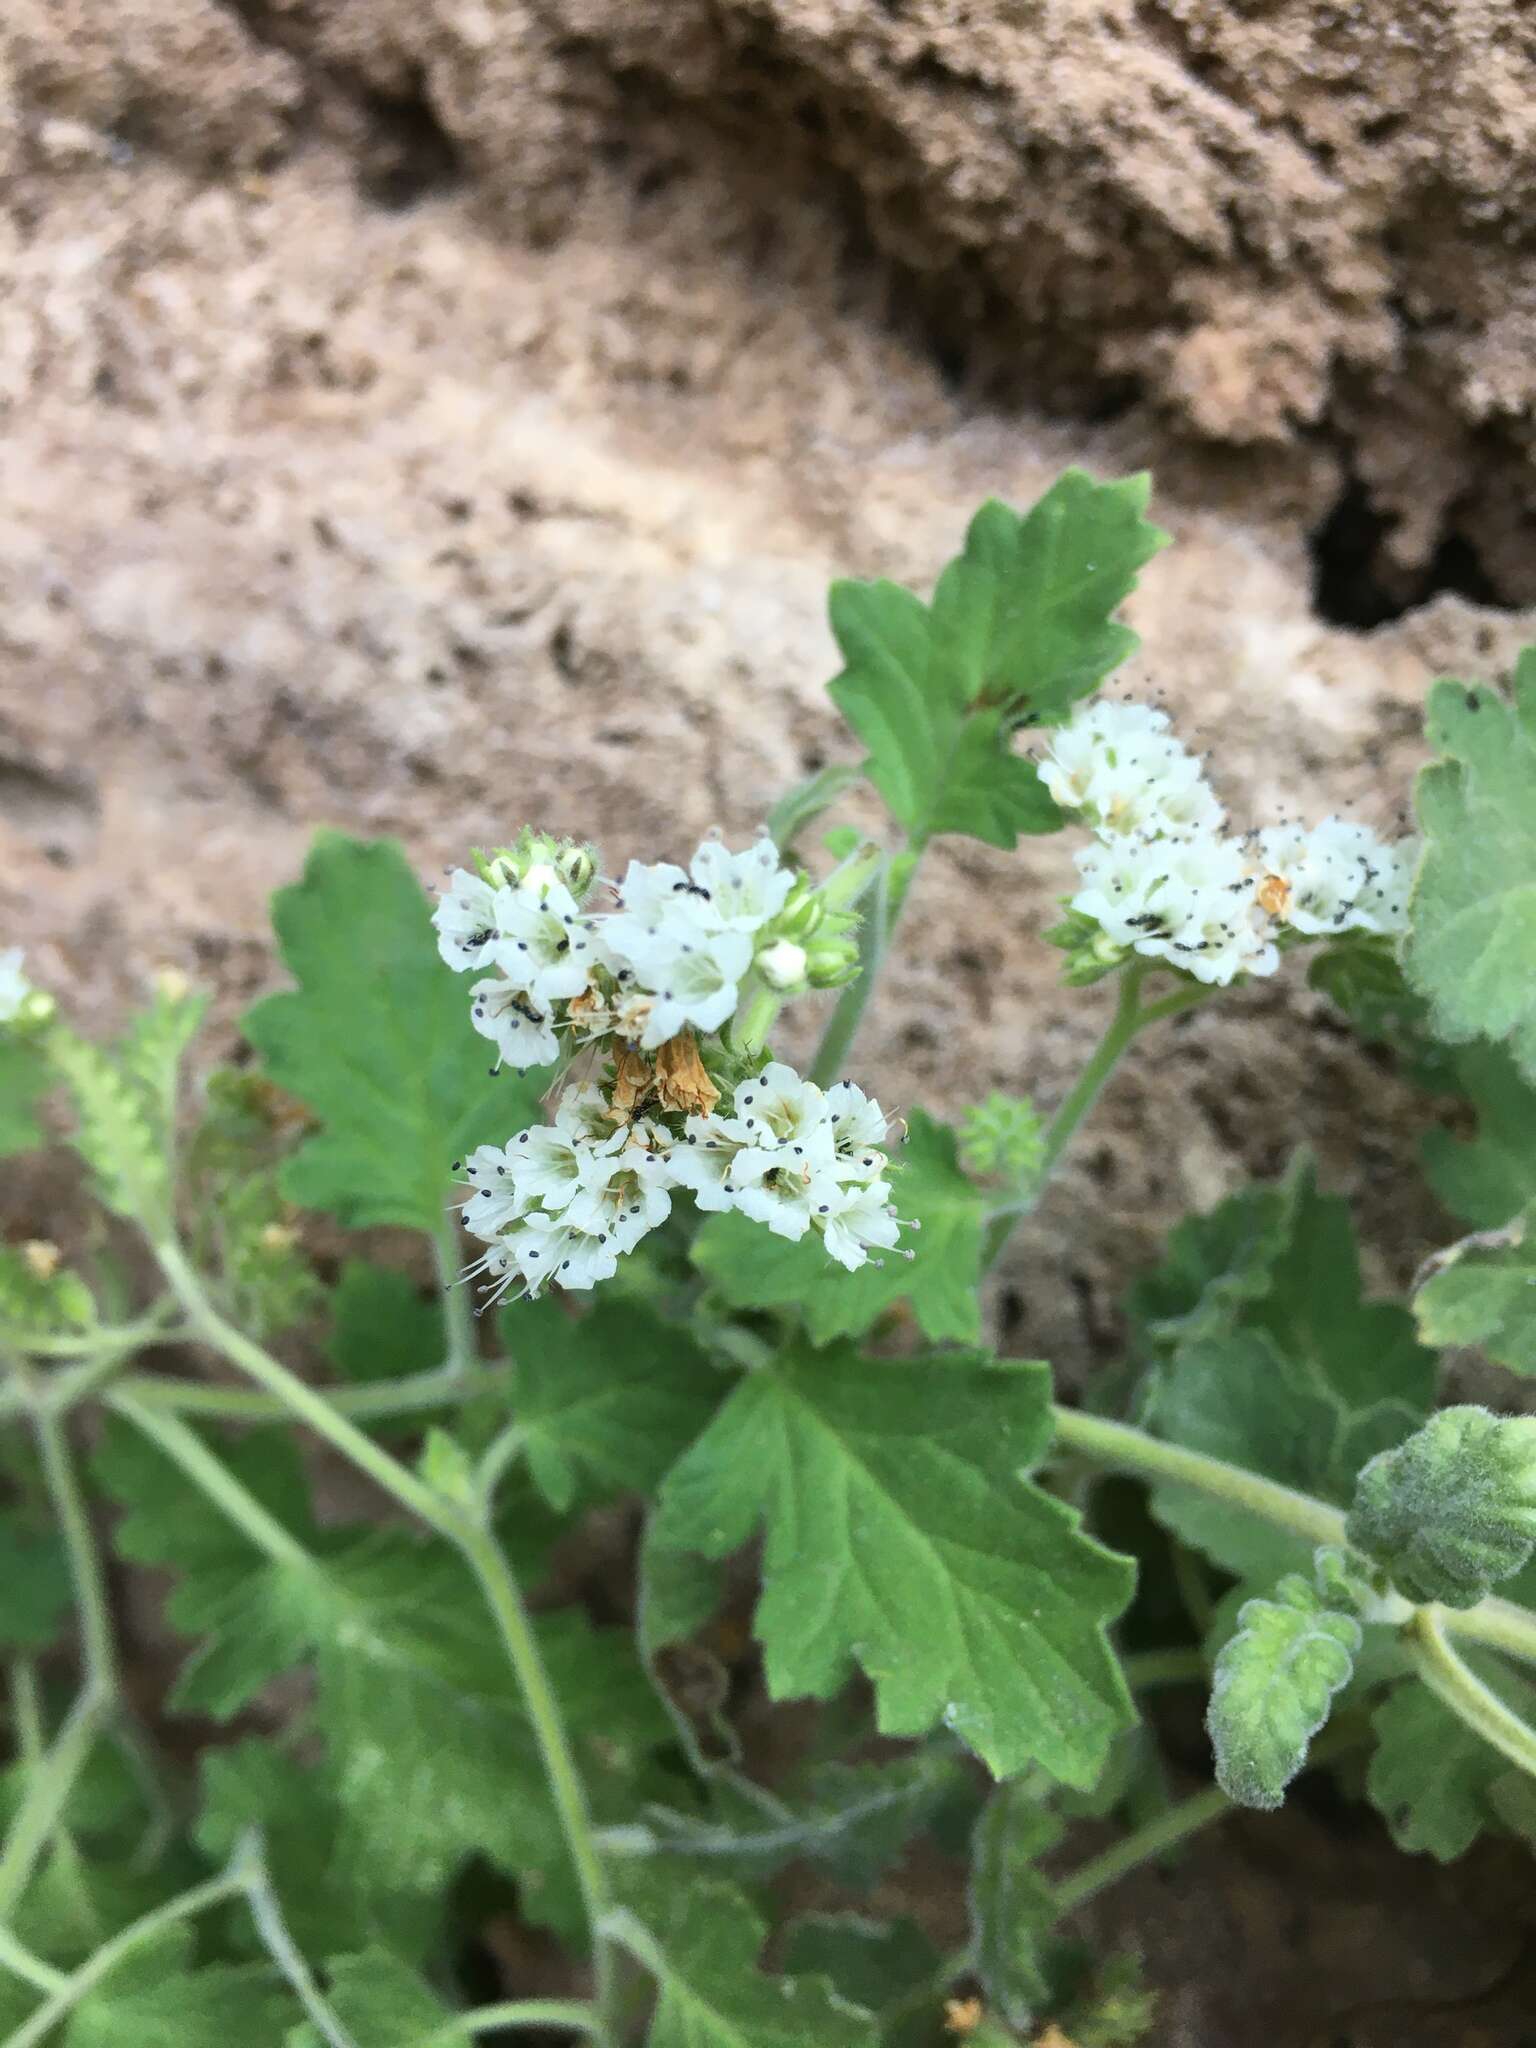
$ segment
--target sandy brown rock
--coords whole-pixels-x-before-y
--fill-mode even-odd
[[[1274,197],[1299,146],[1285,128],[1285,8],[1234,18],[1275,45],[1248,78],[1244,121],[1183,69],[1164,26],[1088,11],[973,9],[966,89],[948,71],[958,46],[919,10],[776,6],[676,9],[297,6],[252,13],[143,0],[130,7],[8,17],[14,210],[0,249],[5,492],[0,502],[0,916],[89,1015],[111,1018],[165,959],[214,979],[225,1018],[273,975],[264,908],[320,821],[402,836],[425,874],[528,817],[599,836],[611,862],[675,847],[711,823],[746,831],[788,783],[848,746],[821,687],[833,664],[823,593],[835,573],[887,573],[926,584],[987,492],[1026,500],[1072,459],[1109,472],[1166,451],[1162,516],[1178,535],[1132,607],[1147,645],[1127,682],[1160,690],[1203,734],[1239,818],[1353,802],[1385,824],[1407,792],[1424,679],[1435,667],[1507,664],[1523,622],[1447,598],[1368,640],[1318,624],[1295,509],[1312,455],[1280,460],[1287,483],[1232,522],[1233,472],[1150,439],[1147,418],[1058,426],[959,394],[891,309],[892,270],[849,241],[850,192],[914,274],[956,294],[962,245],[1004,334],[1014,291],[1068,383],[1093,353],[1061,309],[1168,317],[1171,270],[1127,270],[1137,206],[1169,214],[1149,246],[1219,242],[1230,186],[1270,186],[1276,251],[1307,246],[1339,290],[1341,210],[1309,185],[1306,235]],[[1076,1366],[1113,1348],[1117,1289],[1174,1214],[1313,1141],[1331,1177],[1361,1196],[1384,1264],[1404,1270],[1436,1224],[1404,1176],[1420,1107],[1288,974],[1142,1049],[1011,1263],[1002,1310],[1010,1341]],[[1103,992],[1066,996],[1040,935],[1072,873],[1063,839],[1004,856],[952,842],[931,858],[858,1065],[890,1098],[950,1110],[995,1085],[1059,1099],[1101,1019]],[[1066,232],[1065,158],[1027,139],[1019,108],[1086,141],[1113,99],[1103,76],[1118,19],[1123,78],[1153,76],[1178,148],[1104,151]],[[866,112],[839,125],[789,119],[796,65]],[[1207,407],[1253,337],[1192,376]],[[783,174],[773,186],[735,174],[740,156]],[[782,163],[760,161],[768,121],[781,123]],[[1448,416],[1421,400],[1431,455]],[[1457,175],[1492,177],[1489,139]],[[750,148],[719,148],[733,118]],[[762,76],[748,104],[727,80]]]

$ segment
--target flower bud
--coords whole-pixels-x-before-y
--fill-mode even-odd
[[[825,938],[807,950],[805,977],[811,988],[828,989],[841,987],[856,978],[859,970],[858,948],[854,940],[847,936]]]
[[[784,991],[801,987],[806,980],[808,957],[805,948],[790,938],[781,938],[757,956],[756,966],[772,987]]]
[[[561,883],[579,903],[590,889],[597,873],[597,857],[593,847],[525,827],[511,847],[504,847],[489,855],[476,852],[475,863],[482,878],[493,886],[547,888]]]

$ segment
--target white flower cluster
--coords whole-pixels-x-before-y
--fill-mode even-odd
[[[567,1026],[583,1039],[612,1034],[651,1052],[685,1029],[718,1031],[736,1012],[743,981],[756,961],[763,978],[776,987],[794,986],[805,963],[804,951],[779,937],[759,948],[756,940],[783,907],[795,880],[767,838],[737,854],[710,839],[699,846],[688,867],[631,862],[612,910],[585,912],[551,862],[534,862],[524,875],[491,880],[458,868],[434,915],[440,954],[455,971],[497,970],[471,986],[471,1017],[476,1029],[497,1046],[499,1059],[520,1070],[551,1063],[562,1055],[557,1030]]]
[[[689,1114],[674,1131],[663,1117],[624,1120],[597,1086],[563,1097],[552,1124],[524,1131],[504,1147],[482,1146],[463,1165],[472,1192],[463,1210],[466,1226],[489,1247],[468,1272],[494,1281],[493,1301],[513,1287],[533,1297],[549,1284],[584,1290],[615,1273],[617,1261],[670,1214],[673,1192],[686,1189],[704,1211],[738,1210],[790,1240],[818,1232],[829,1254],[851,1271],[866,1263],[872,1249],[893,1249],[901,1226],[892,1213],[883,1149],[887,1120],[878,1104],[849,1082],[825,1092],[784,1065],[774,1062],[736,1087],[731,1114]]]
[[[1278,938],[1283,929],[1314,936],[1349,929],[1392,934],[1405,929],[1407,893],[1416,851],[1414,842],[1385,843],[1364,826],[1331,817],[1310,831],[1285,825],[1238,837],[1226,831],[1226,815],[1205,779],[1201,763],[1171,734],[1166,713],[1148,706],[1100,699],[1079,708],[1070,723],[1055,734],[1040,767],[1041,779],[1058,805],[1081,814],[1095,832],[1095,843],[1075,855],[1082,882],[1071,909],[1095,921],[1114,944],[1162,959],[1209,984],[1229,984],[1238,974],[1272,975],[1279,963]]]
[[[20,946],[0,951],[0,1024],[8,1024],[16,1021],[22,1014],[28,998],[33,994],[33,989],[23,970],[24,951]]]

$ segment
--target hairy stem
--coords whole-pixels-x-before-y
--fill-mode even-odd
[[[113,1696],[88,1682],[77,1698],[46,1757],[29,1774],[26,1792],[0,1850],[0,1926],[7,1925],[59,1820],[71,1792],[113,1709]]]
[[[1468,1667],[1444,1634],[1452,1615],[1431,1605],[1418,1608],[1405,1627],[1404,1635],[1420,1677],[1460,1720],[1527,1774],[1536,1777],[1536,1731],[1513,1711]]]
[[[0,1926],[0,1966],[45,1994],[56,1993],[68,1982],[67,1975],[34,1955],[7,1930]]]
[[[585,1795],[564,1723],[512,1570],[490,1529],[425,1483],[371,1439],[315,1389],[221,1317],[209,1301],[178,1243],[162,1240],[154,1246],[163,1270],[197,1332],[240,1370],[407,1509],[457,1547],[473,1570],[496,1622],[534,1728],[559,1819],[583,1895],[591,1932],[598,1997],[598,2040],[612,2041],[616,1985],[612,1951],[602,1928],[609,1901],[606,1875],[598,1856]]]
[[[595,2008],[573,2001],[554,1999],[536,1999],[492,2005],[461,2014],[428,2037],[420,2048],[456,2048],[468,2038],[504,2030],[562,2028],[596,2037],[600,2035],[601,2022]]]
[[[841,1076],[881,970],[911,878],[910,869],[899,891],[892,889],[890,860],[883,859],[875,878],[873,903],[869,906],[859,930],[859,970],[855,979],[843,990],[827,1024],[812,1063],[809,1078],[819,1086],[828,1087]]]
[[[358,2043],[325,1998],[308,1963],[293,1940],[262,1862],[247,1873],[243,1890],[260,1939],[328,2048],[360,2048]]]
[[[1053,1411],[1057,1440],[1100,1465],[1191,1487],[1314,1544],[1343,1545],[1346,1541],[1343,1510],[1216,1458],[1158,1439],[1135,1427],[1057,1405]],[[1536,1612],[1492,1596],[1465,1610],[1435,1610],[1441,1629],[1536,1663]]]
[[[44,1473],[67,1554],[81,1635],[82,1654],[86,1684],[106,1699],[116,1698],[118,1686],[109,1610],[99,1557],[83,1494],[61,1420],[41,1405],[35,1412],[35,1425]]]
[[[277,1563],[305,1568],[312,1562],[307,1551],[231,1473],[225,1464],[187,1425],[172,1415],[151,1412],[121,1392],[108,1395],[106,1404],[150,1440],[185,1473],[257,1549]]]
[[[128,1955],[155,1939],[168,1928],[241,1894],[247,1883],[243,1871],[233,1867],[225,1873],[186,1892],[138,1919],[96,1951],[85,1964],[69,1976],[23,2025],[6,2037],[0,2048],[36,2048]]]
[[[461,1402],[473,1395],[505,1389],[509,1369],[504,1361],[462,1371],[450,1364],[399,1379],[326,1389],[325,1397],[336,1412],[356,1419],[373,1420],[409,1415]],[[193,1414],[232,1421],[253,1422],[288,1419],[291,1411],[284,1399],[253,1387],[225,1387],[148,1375],[131,1375],[118,1382],[117,1390],[143,1408]]]
[[[1162,1812],[1062,1881],[1055,1889],[1055,1907],[1061,1918],[1075,1911],[1095,1895],[1113,1885],[1143,1863],[1160,1856],[1196,1832],[1227,1814],[1232,1802],[1217,1786],[1208,1786]]]
[[[456,1211],[447,1209],[433,1238],[434,1254],[447,1339],[447,1372],[462,1377],[472,1372],[478,1357],[476,1329],[470,1290],[461,1280],[464,1259]]]

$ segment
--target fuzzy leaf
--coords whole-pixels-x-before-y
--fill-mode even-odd
[[[911,1920],[883,1921],[845,1913],[806,1913],[790,1921],[783,1932],[782,1961],[788,1975],[823,1975],[846,2002],[877,2014],[938,1977],[941,1957],[924,1931]]]
[[[988,1998],[1013,2026],[1026,2026],[1050,1996],[1042,1945],[1057,1917],[1054,1889],[1038,1869],[1038,1859],[1060,1841],[1064,1829],[1025,1783],[999,1785],[984,1809],[973,1836],[969,1905],[976,1969]]]
[[[1008,849],[1020,834],[1055,830],[1063,821],[1031,762],[1011,751],[1011,735],[1019,725],[1058,721],[1137,645],[1135,634],[1109,617],[1135,585],[1136,572],[1166,538],[1142,517],[1148,490],[1144,477],[1101,485],[1072,469],[1023,517],[998,502],[986,504],[971,523],[963,552],[940,576],[931,610],[911,593],[889,582],[836,584],[831,595],[831,620],[846,666],[829,687],[836,705],[870,751],[866,769],[893,814],[918,844],[942,832],[963,832]]]
[[[1397,1449],[1378,1455],[1361,1471],[1347,1525],[1349,1540],[1386,1570],[1396,1588],[1409,1600],[1464,1608],[1477,1603],[1494,1585],[1522,1568],[1536,1546],[1536,1417],[1499,1418],[1476,1406],[1444,1409]]]
[[[682,1326],[667,1322],[641,1303],[599,1298],[589,1313],[577,1316],[550,1299],[522,1303],[502,1313],[501,1325],[510,1355],[516,1360],[515,1409],[533,1476],[553,1508],[567,1510],[581,1493],[590,1499],[626,1491],[649,1492],[708,1422],[730,1384]]]
[[[1217,1782],[1237,1803],[1270,1810],[1281,1805],[1285,1788],[1303,1767],[1310,1743],[1327,1718],[1334,1694],[1349,1680],[1363,1634],[1354,1616],[1330,1610],[1312,1584],[1298,1575],[1289,1575],[1278,1584],[1273,1598],[1248,1600],[1240,1611],[1238,1629],[1217,1658],[1207,1722],[1216,1757]]]
[[[193,1937],[189,1929],[178,1925],[156,1940],[132,1951],[76,2008],[63,2039],[67,2048],[207,2048],[214,2041],[222,2048],[275,2048],[299,2014],[293,1996],[270,1964],[192,1967]]]
[[[812,1233],[795,1244],[772,1234],[764,1226],[736,1214],[710,1216],[694,1240],[693,1258],[725,1301],[740,1309],[800,1305],[813,1343],[864,1333],[887,1310],[906,1298],[921,1329],[933,1341],[977,1342],[981,1333],[977,1293],[987,1197],[958,1167],[955,1131],[916,1110],[892,1185],[898,1212],[919,1222],[919,1231],[904,1233],[903,1246],[916,1254],[911,1261],[893,1253],[850,1274],[829,1258],[820,1239]]]
[[[1149,1327],[1173,1345],[1150,1402],[1153,1426],[1175,1441],[1344,1505],[1362,1462],[1406,1437],[1428,1411],[1434,1390],[1436,1361],[1416,1340],[1411,1319],[1403,1308],[1361,1300],[1358,1259],[1347,1207],[1340,1199],[1320,1194],[1306,1162],[1273,1190],[1245,1190],[1182,1239],[1178,1272],[1138,1296],[1143,1305],[1156,1300],[1164,1313]],[[1167,1527],[1240,1576],[1261,1576],[1303,1561],[1295,1544],[1188,1490],[1164,1484],[1154,1491],[1154,1510]],[[1215,1270],[1227,1256],[1231,1266],[1196,1277],[1202,1252]]]
[[[331,1300],[333,1323],[326,1349],[331,1362],[345,1379],[356,1384],[391,1380],[430,1370],[442,1363],[446,1351],[441,1308],[435,1300],[428,1300],[406,1275],[351,1258],[344,1263]]]
[[[662,1544],[721,1557],[766,1524],[764,1587],[756,1618],[772,1695],[831,1697],[858,1665],[874,1683],[879,1728],[890,1735],[919,1735],[943,1720],[1001,1776],[1037,1760],[1068,1784],[1091,1784],[1129,1711],[1124,1686],[1104,1632],[1132,1591],[1132,1567],[1084,1535],[1073,1512],[1020,1476],[1051,1442],[1049,1373],[1045,1367],[956,1352],[906,1359],[868,1359],[846,1346],[823,1352],[788,1350],[736,1386],[715,1420],[664,1481],[656,1527]]]
[[[679,1879],[676,1873],[636,1869],[624,1873],[624,1905],[613,1917],[614,1933],[656,1979],[660,1995],[647,2037],[649,2048],[874,2048],[868,2015],[838,1998],[824,1977],[768,1977],[757,1966],[766,1931],[744,1895],[726,1884]]]
[[[1422,1684],[1412,1681],[1396,1686],[1372,1717],[1377,1742],[1366,1785],[1372,1802],[1384,1815],[1397,1846],[1408,1853],[1426,1853],[1445,1863],[1462,1855],[1491,1820],[1490,1790],[1508,1773],[1508,1762]],[[1511,1707],[1529,1717],[1536,1708],[1536,1692],[1494,1657],[1474,1651],[1463,1653],[1476,1671]]]
[[[1536,1375],[1536,1205],[1534,1201],[1502,1231],[1484,1232],[1455,1244],[1435,1257],[1431,1276],[1419,1286],[1412,1303],[1422,1339],[1436,1346],[1480,1345],[1492,1359],[1521,1374]]]
[[[105,1205],[122,1215],[136,1217],[163,1207],[168,1193],[168,1173],[163,1134],[141,1088],[100,1048],[57,1027],[49,1040],[53,1065],[69,1087],[78,1123],[71,1142],[95,1173],[97,1191]]]
[[[1410,906],[1411,930],[1404,957],[1410,978],[1431,1001],[1433,1028],[1446,1040],[1508,1039],[1517,1064],[1536,1079],[1536,739],[1536,648],[1530,648],[1518,660],[1510,698],[1493,689],[1441,680],[1431,690],[1427,714],[1427,738],[1442,758],[1420,773],[1416,803],[1427,847]]]
[[[1408,1077],[1423,1089],[1444,1093],[1460,1092],[1455,1053],[1430,1034],[1428,1002],[1406,981],[1393,939],[1351,931],[1313,950],[1307,974],[1308,986],[1328,997],[1343,1013],[1364,1041],[1389,1047]]]
[[[1456,1049],[1454,1060],[1457,1080],[1476,1105],[1479,1125],[1474,1139],[1462,1140],[1441,1129],[1427,1133],[1423,1146],[1426,1170],[1434,1190],[1449,1209],[1474,1229],[1496,1229],[1536,1199],[1536,1087],[1522,1076],[1509,1052],[1501,1046],[1474,1044]]]
[[[331,1211],[351,1227],[396,1223],[434,1232],[449,1200],[453,1161],[482,1142],[502,1142],[536,1117],[542,1077],[487,1074],[489,1048],[470,1028],[467,988],[439,959],[429,921],[430,905],[397,844],[320,834],[299,883],[278,892],[272,908],[282,955],[300,987],[265,999],[246,1015],[245,1029],[273,1080],[309,1106],[324,1128],[304,1142],[285,1168],[283,1185],[293,1201]]]

